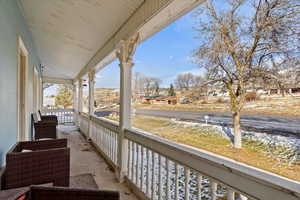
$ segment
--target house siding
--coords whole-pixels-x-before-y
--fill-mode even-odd
[[[32,38],[29,30],[26,24],[21,11],[16,0],[0,0],[0,112],[0,167],[5,165],[5,160],[4,158],[6,153],[17,140],[17,94],[18,60],[18,37],[21,37],[28,51],[29,56],[27,76],[28,84],[27,91],[28,119],[30,119],[30,113],[33,108],[33,74],[34,68],[40,66],[39,58],[35,50]],[[29,124],[28,127],[31,129]]]

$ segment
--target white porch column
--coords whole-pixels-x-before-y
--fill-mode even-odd
[[[39,87],[39,104],[38,107],[39,105],[39,110],[42,110],[43,106],[43,84],[41,76],[38,81]]]
[[[119,63],[120,69],[120,115],[119,113],[120,119],[119,125],[120,127],[119,139],[118,156],[118,165],[119,169],[117,171],[117,175],[120,182],[124,182],[124,177],[127,173],[127,169],[128,143],[124,136],[124,130],[127,128],[131,128],[131,111],[132,81],[132,68],[134,64],[132,61],[132,58],[135,52],[137,43],[138,43],[139,35],[137,35],[126,41],[122,41],[119,51],[117,52],[117,56],[119,60],[120,64]]]
[[[78,112],[82,112],[82,104],[83,106],[82,102],[83,98],[82,100],[83,96],[83,90],[82,81],[83,83],[82,79],[79,79],[78,86]]]
[[[44,85],[42,81],[41,86],[41,88],[40,93],[41,91],[41,96],[40,109],[42,110],[44,107],[43,108],[44,104]]]
[[[72,86],[73,96],[73,109],[74,111],[73,116],[73,120],[75,124],[76,125],[77,125],[77,121],[78,109],[77,104],[78,106],[77,101],[78,98],[77,93],[77,84],[75,83],[74,82]]]
[[[94,89],[95,79],[94,81],[95,77],[95,71],[93,70],[88,73],[89,81],[89,124],[88,139],[90,139],[92,133],[91,133],[92,131],[91,116],[94,115],[94,109],[95,111],[94,104]]]

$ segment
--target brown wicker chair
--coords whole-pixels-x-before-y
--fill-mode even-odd
[[[46,138],[51,138],[56,139],[57,137],[57,132],[56,125],[57,127],[57,122],[52,121],[48,121],[44,120],[38,121],[37,113],[34,113],[30,116],[32,116],[32,122],[34,129],[34,139],[36,140]]]
[[[119,200],[120,196],[119,192],[115,191],[96,190],[86,189],[65,188],[63,187],[55,187],[35,186],[31,186],[29,191],[28,194],[30,200],[52,200],[56,199],[71,200]]]
[[[28,142],[20,142],[13,146],[10,151],[6,155],[6,166],[1,175],[1,189],[7,189],[23,187],[28,186],[34,184],[38,184],[53,183],[54,186],[69,186],[70,172],[70,150],[67,146],[67,139],[58,139],[56,140],[30,141]],[[29,150],[23,152],[21,150]]]
[[[58,119],[56,115],[42,115],[41,111],[39,109],[38,112],[39,116],[40,114],[41,121],[51,122],[56,123],[57,126],[58,124]]]

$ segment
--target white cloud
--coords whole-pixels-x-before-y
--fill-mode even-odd
[[[98,72],[95,76],[96,79],[102,79],[104,77],[100,74]]]
[[[198,75],[196,76],[203,75],[204,72],[203,69],[199,68],[194,68],[196,69],[193,69],[181,72],[178,72],[178,74],[187,73],[192,73],[194,75]]]
[[[195,57],[191,56],[186,56],[185,59],[187,61],[193,63],[195,62]]]

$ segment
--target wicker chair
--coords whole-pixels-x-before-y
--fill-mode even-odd
[[[28,194],[30,200],[41,200],[39,199],[46,200],[62,199],[65,200],[119,200],[120,196],[119,192],[115,191],[96,190],[86,189],[65,188],[63,187],[55,187],[35,186],[31,186],[29,191]]]
[[[30,116],[32,116],[32,122],[34,129],[34,139],[36,140],[46,138],[51,138],[56,139],[57,137],[57,129],[56,131],[57,122],[52,121],[48,121],[44,120],[45,121],[39,121],[37,115],[39,114],[35,113],[34,113]]]
[[[41,119],[41,121],[51,122],[56,123],[57,126],[58,124],[58,119],[56,115],[42,115],[40,110],[38,110],[38,113]]]
[[[57,139],[55,140],[32,141],[26,142],[20,142],[13,146],[10,151],[6,155],[6,165],[5,169],[1,172],[0,176],[1,180],[1,189],[7,189],[23,187],[28,186],[34,184],[38,184],[53,183],[54,186],[69,186],[70,172],[70,150],[67,146],[67,139]]]

